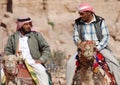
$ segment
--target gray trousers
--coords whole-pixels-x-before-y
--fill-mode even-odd
[[[104,49],[99,52],[105,57],[105,60],[109,67],[111,72],[114,74],[115,79],[117,83],[117,85],[120,85],[120,66],[118,61],[115,57],[112,52],[107,49]]]
[[[120,85],[120,67],[119,63],[115,57],[112,52],[107,49],[104,49],[99,52],[105,57],[105,60],[109,67],[111,72],[114,74],[117,84],[118,85]],[[76,60],[75,57],[77,54],[77,52],[75,55],[70,57],[70,58],[67,62],[66,75],[66,85],[71,85],[75,70],[76,66],[75,65]]]
[[[72,83],[72,81],[74,74],[76,66],[75,64],[76,60],[75,57],[77,54],[77,53],[73,56],[71,56],[67,62],[66,75],[66,85],[71,85]]]

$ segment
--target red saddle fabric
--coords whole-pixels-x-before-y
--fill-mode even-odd
[[[32,78],[29,72],[24,64],[19,64],[18,67],[19,71],[17,77],[20,78],[28,79],[32,79]]]
[[[98,62],[94,63],[93,67],[99,66],[98,65],[99,60],[100,61],[104,61],[104,56],[99,52],[97,52],[96,55],[96,61]],[[78,54],[76,57],[76,66],[79,67],[80,66],[80,62]]]
[[[113,73],[112,75],[107,64],[105,61],[104,56],[99,52],[97,52],[95,56],[96,60],[96,61],[93,65],[93,69],[94,69],[100,65],[102,68],[106,73],[111,80],[111,84],[109,85],[116,85],[116,83]],[[76,59],[76,68],[75,73],[77,70],[77,68],[79,68],[81,64],[80,63],[79,56],[77,54]]]
[[[99,64],[101,67],[104,63],[105,65],[104,56],[99,52],[97,52],[96,55],[96,62],[93,64],[93,68],[96,68]]]
[[[99,52],[97,52],[97,56],[98,60],[104,61],[102,60],[104,60],[104,56]]]

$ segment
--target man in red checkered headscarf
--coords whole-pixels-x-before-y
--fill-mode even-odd
[[[109,67],[111,72],[115,77],[115,79],[117,83],[117,85],[120,85],[120,66],[118,61],[115,57],[112,52],[108,47],[108,45],[110,37],[108,29],[105,23],[105,19],[95,14],[95,12],[92,6],[87,3],[83,3],[81,4],[80,4],[78,8],[78,12],[80,16],[80,17],[76,19],[74,24],[73,39],[76,46],[82,41],[90,40],[95,41],[97,50],[105,57],[105,60]],[[75,63],[76,61],[75,56],[78,54],[76,53],[75,55],[68,60],[67,65],[67,85],[71,85],[72,79],[74,74],[75,68]]]

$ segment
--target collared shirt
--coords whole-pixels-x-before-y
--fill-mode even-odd
[[[22,53],[23,59],[26,59],[27,61],[30,65],[35,63],[35,62],[30,53],[30,50],[28,44],[28,36],[26,35],[24,36],[20,34],[19,39],[19,51],[23,52]]]
[[[83,31],[83,36],[85,40],[94,40],[96,43],[97,49],[100,50],[107,46],[109,41],[109,33],[108,29],[105,24],[105,23],[104,19],[101,24],[101,28],[103,37],[101,41],[99,42],[97,37],[96,32],[94,25],[94,23],[92,22],[96,21],[95,16],[91,21],[90,23],[85,23],[83,26],[84,30]],[[78,41],[82,41],[81,40],[79,37],[79,33],[77,29],[77,25],[75,24],[74,26],[73,39],[76,45]]]

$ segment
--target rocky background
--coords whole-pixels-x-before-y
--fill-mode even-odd
[[[68,56],[68,55],[72,55],[75,53],[76,49],[76,47],[73,42],[72,37],[73,28],[74,20],[79,17],[77,10],[77,8],[81,2],[87,2],[93,6],[97,15],[104,17],[110,33],[110,40],[109,45],[113,51],[117,58],[120,58],[120,51],[119,53],[120,47],[120,4],[120,0],[12,0],[12,11],[5,10],[7,9],[7,1],[11,1],[9,0],[0,0],[0,23],[1,21],[4,22],[7,26],[7,28],[0,27],[0,53],[2,53],[6,43],[8,36],[9,36],[14,32],[16,31],[16,18],[19,17],[23,16],[27,16],[31,17],[33,22],[34,27],[33,31],[34,30],[41,32],[44,36],[50,45],[51,46],[51,50],[54,54],[54,61],[55,61],[59,60],[59,64],[58,62],[57,66],[61,66],[60,68],[56,67],[55,66],[53,62],[51,66],[47,65],[50,67],[55,68],[57,69],[50,69],[52,73],[52,75],[56,75],[57,76],[53,76],[53,81],[57,83],[54,85],[65,85],[65,72],[66,60]],[[60,58],[56,58],[55,59],[55,54],[56,52],[56,56],[60,56],[61,58],[61,60],[60,62]],[[65,57],[61,57],[62,56],[64,56]],[[59,70],[62,69],[64,70]],[[64,75],[63,73],[64,71]]]

